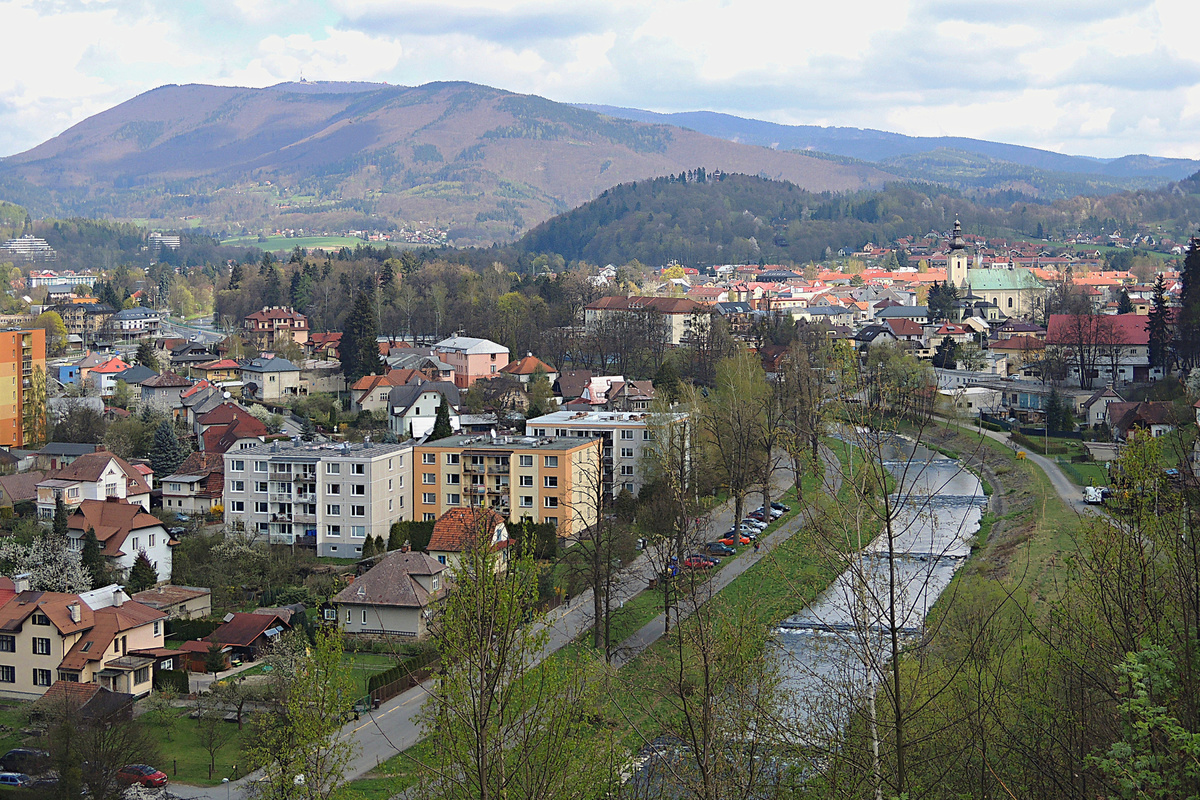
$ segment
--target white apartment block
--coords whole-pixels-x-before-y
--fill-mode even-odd
[[[558,411],[526,421],[526,436],[548,437],[599,438],[602,442],[601,456],[604,473],[605,491],[614,498],[624,489],[637,496],[645,484],[654,440],[654,428],[651,424],[652,415],[648,412],[626,412],[590,411],[586,412]],[[686,422],[687,415],[681,413],[671,413],[671,424]]]
[[[314,548],[318,556],[353,558],[360,555],[366,536],[381,536],[386,540],[393,522],[411,519],[412,444],[371,443],[325,444],[276,442],[225,453],[225,525],[238,524],[273,544],[287,544]]]

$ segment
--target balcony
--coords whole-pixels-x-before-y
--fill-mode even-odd
[[[269,500],[273,502],[290,502],[294,499],[291,491],[283,492],[272,491],[268,495]]]
[[[488,474],[497,474],[506,475],[510,473],[510,467],[507,465],[496,465],[488,468]]]
[[[487,471],[484,465],[464,464],[462,467],[462,472],[470,474],[483,474]]]
[[[482,485],[472,485],[467,491],[471,494],[480,495],[485,494],[486,490],[486,487]]]

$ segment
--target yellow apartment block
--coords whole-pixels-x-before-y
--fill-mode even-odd
[[[31,387],[34,368],[39,366],[45,374],[46,362],[45,329],[9,329],[0,331],[0,446],[24,447],[26,438],[22,423],[24,408]]]
[[[570,537],[597,522],[595,482],[602,476],[599,439],[523,436],[456,435],[414,448],[413,480],[414,520],[436,520],[452,508],[473,506],[495,509],[501,516],[513,519],[527,518],[556,525],[559,536]]]

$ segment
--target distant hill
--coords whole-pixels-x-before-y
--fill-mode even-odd
[[[1157,238],[1173,237],[1176,242],[1186,241],[1200,219],[1200,178],[1192,178],[1157,189],[1118,193],[1098,198],[1070,198],[1050,204],[1018,204],[1004,208],[977,202],[958,191],[935,185],[895,183],[880,191],[862,191],[839,194],[808,192],[792,184],[744,175],[705,175],[703,180],[663,178],[614,187],[586,204],[536,226],[515,244],[523,253],[558,253],[568,261],[582,259],[595,264],[624,263],[635,258],[645,264],[664,264],[673,259],[692,267],[729,263],[801,264],[826,257],[842,248],[858,249],[868,242],[883,244],[907,235],[922,236],[931,231],[946,232],[957,214],[971,234],[1034,239],[1039,230],[1057,236],[1081,231],[1092,235],[1123,229],[1128,234],[1145,227]]]
[[[878,188],[897,177],[870,164],[846,163],[733,142],[671,126],[633,122],[535,97],[467,83],[436,83],[413,87],[358,83],[289,83],[263,89],[193,85],[160,87],[85,120],[29,151],[0,160],[0,197],[29,207],[36,214],[146,219],[176,228],[181,221],[231,233],[274,227],[308,228],[383,227],[406,221],[442,221],[457,243],[485,243],[514,237],[536,223],[593,198],[612,185],[704,167],[786,180],[816,191]]]
[[[1008,188],[1006,182],[1015,184],[1014,173],[1020,174],[1027,184],[1026,191],[1039,194],[1045,199],[1057,199],[1079,193],[1101,194],[1116,190],[1152,187],[1184,178],[1200,170],[1200,161],[1133,154],[1110,160],[1068,155],[1029,147],[961,137],[917,137],[871,129],[778,124],[707,111],[664,114],[642,110],[596,105],[581,106],[615,117],[656,124],[675,125],[727,140],[785,150],[814,150],[876,164],[889,172],[898,167],[909,177],[943,181],[962,187]],[[942,153],[969,153],[993,169],[974,176],[975,180],[960,181],[957,176],[914,156]],[[1078,181],[1067,180],[1062,174],[1083,176]]]

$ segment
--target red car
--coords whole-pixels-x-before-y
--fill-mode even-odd
[[[123,767],[116,772],[118,780],[127,785],[137,784],[149,788],[157,788],[165,786],[169,780],[165,773],[145,764],[132,764]]]
[[[737,544],[746,545],[750,543],[749,537],[742,535],[738,535],[735,541],[735,535],[733,532],[729,532],[722,538],[717,541],[731,547]]]
[[[709,569],[713,567],[713,562],[708,559],[695,555],[693,555],[686,558],[683,562],[684,569]]]

